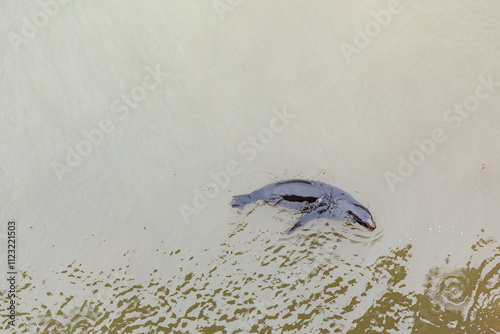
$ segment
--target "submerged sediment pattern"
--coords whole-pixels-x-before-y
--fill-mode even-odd
[[[369,250],[370,243],[354,242],[337,234],[303,234],[292,240],[274,235],[256,234],[252,241],[240,232],[244,229],[240,226],[227,239],[207,266],[189,266],[187,262],[197,260],[191,257],[185,262],[184,274],[162,279],[152,279],[148,282],[136,282],[127,275],[127,268],[114,270],[105,275],[87,274],[73,264],[64,271],[56,274],[59,279],[76,287],[72,290],[48,291],[43,282],[35,282],[27,274],[23,275],[19,289],[20,308],[18,333],[380,333],[426,333],[435,329],[445,333],[495,333],[500,331],[500,276],[500,249],[492,240],[479,242],[475,247],[488,248],[493,255],[485,259],[477,266],[470,262],[467,267],[448,273],[436,267],[429,272],[428,280],[419,287],[408,287],[407,276],[409,262],[412,257],[412,245],[389,249],[386,254],[370,258],[360,255],[360,247]],[[22,310],[29,299],[30,305],[39,304],[30,310]],[[4,317],[1,328],[7,328],[7,321]]]

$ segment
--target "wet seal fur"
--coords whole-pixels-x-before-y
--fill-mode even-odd
[[[341,189],[321,182],[297,179],[291,179],[267,185],[251,193],[247,194],[234,196],[232,200],[232,207],[242,209],[248,204],[261,200],[273,205],[277,205],[300,212],[305,213],[293,227],[289,230],[288,235],[292,234],[296,230],[312,220],[320,218],[325,218],[335,220],[353,221],[369,229],[375,229],[376,227],[371,214],[367,208],[362,205],[349,194]]]

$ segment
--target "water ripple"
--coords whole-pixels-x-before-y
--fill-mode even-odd
[[[500,331],[500,247],[494,248],[495,242],[478,242],[477,247],[488,254],[476,266],[472,260],[467,267],[450,271],[440,268],[430,270],[423,293],[406,289],[409,264],[413,256],[411,245],[395,247],[371,259],[340,251],[353,240],[331,233],[309,232],[287,239],[279,232],[263,234],[246,230],[243,226],[237,225],[237,229],[227,237],[205,266],[192,266],[191,257],[172,276],[138,282],[123,268],[103,273],[86,273],[80,265],[72,264],[55,276],[60,284],[51,290],[44,282],[23,274],[20,305],[32,305],[31,310],[20,315],[19,333],[276,333],[424,333],[428,332],[461,333],[495,333]],[[1,330],[6,328],[6,320],[2,320]]]

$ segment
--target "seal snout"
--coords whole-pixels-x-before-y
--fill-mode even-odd
[[[376,225],[374,221],[371,219],[367,219],[369,220],[365,221],[365,226],[370,229],[376,229]]]

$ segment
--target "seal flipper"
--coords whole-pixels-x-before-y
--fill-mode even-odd
[[[261,190],[258,190],[253,193],[233,196],[231,204],[233,208],[238,208],[241,210],[248,204],[255,202],[259,200],[262,200],[270,204],[275,205],[282,201],[283,197],[279,195],[272,194],[268,196],[264,193],[263,195]]]
[[[266,202],[272,205],[276,205],[277,204],[284,199],[283,198],[283,197],[279,195],[272,195],[269,197],[270,198],[265,200]]]
[[[254,201],[251,197],[250,194],[243,194],[245,195],[241,195],[233,196],[231,205],[235,208],[237,207],[238,208],[241,210],[248,204]]]
[[[296,230],[304,225],[311,220],[313,220],[317,218],[319,218],[320,214],[318,211],[313,211],[308,213],[307,213],[301,217],[295,225],[291,228],[287,234],[290,235]]]

